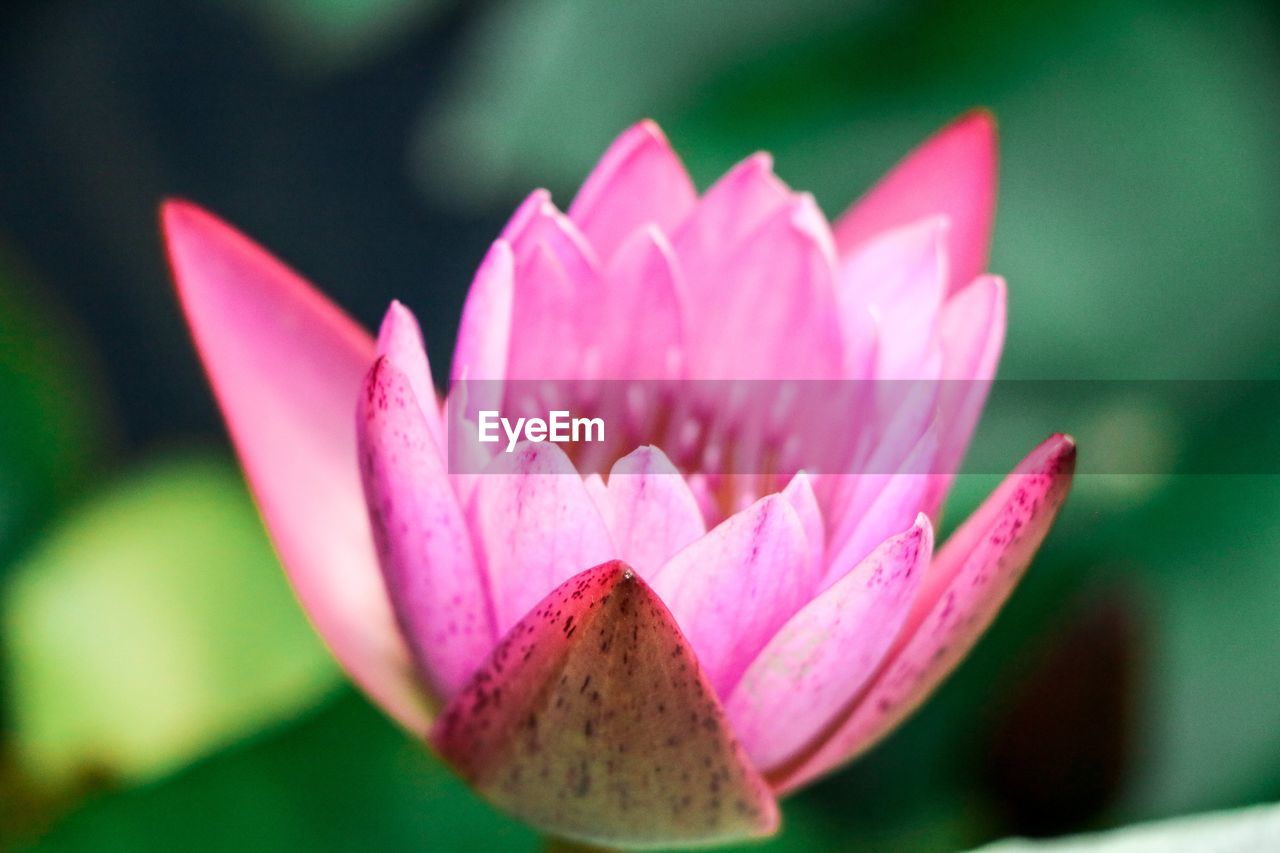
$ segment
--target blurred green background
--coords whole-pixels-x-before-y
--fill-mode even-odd
[[[917,141],[973,104],[992,107],[1002,124],[1002,175],[992,268],[1010,280],[1010,325],[1002,378],[1280,379],[1280,19],[1271,3],[1074,0],[1070,2],[737,2],[365,0],[54,0],[8,3],[0,14],[0,386],[0,847],[45,851],[537,849],[534,834],[492,812],[345,683],[294,605],[241,482],[166,281],[154,211],[163,194],[186,195],[219,212],[278,252],[371,326],[393,296],[419,312],[436,369],[445,368],[469,275],[510,210],[532,186],[547,185],[563,203],[614,134],[646,114],[661,122],[701,186],[753,149],[773,150],[780,174],[835,214]],[[1280,477],[1099,475],[1083,478],[1030,575],[987,639],[924,711],[864,760],[788,802],[784,835],[759,849],[953,850],[1012,834],[1053,835],[1280,799]],[[1212,459],[1223,450],[1215,423],[1280,415],[1231,406],[1186,420],[1127,399],[1095,413],[1122,441],[1163,442],[1183,460]],[[946,515],[952,523],[981,498],[993,478],[962,476]],[[1009,447],[1009,465],[1031,444]]]

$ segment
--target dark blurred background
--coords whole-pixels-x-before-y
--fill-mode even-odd
[[[445,369],[472,269],[512,208],[533,186],[548,186],[562,204],[614,134],[644,115],[659,120],[701,186],[754,149],[773,150],[780,174],[836,214],[914,144],[971,105],[992,107],[1002,126],[1002,174],[992,268],[1010,280],[1010,325],[1002,378],[1280,379],[1275,326],[1280,312],[1280,17],[1268,2],[887,0],[663,3],[593,0],[464,3],[459,0],[11,0],[0,14],[0,644],[3,661],[0,754],[0,846],[39,850],[536,849],[535,835],[491,811],[345,684],[294,605],[244,491],[166,278],[155,218],[159,199],[180,194],[219,212],[280,255],[370,326],[394,296],[418,312],[437,373]],[[1052,835],[1280,798],[1280,481],[1276,477],[1167,474],[1085,476],[1021,590],[981,647],[922,713],[861,762],[788,802],[784,835],[764,849],[948,850],[1011,834]],[[1223,453],[1218,423],[1280,415],[1231,403],[1193,418],[1128,394],[1090,412],[1116,442],[1080,451],[1113,455],[1156,446],[1184,462]],[[962,476],[945,518],[953,522],[979,501],[993,478]],[[987,435],[1018,435],[1018,424],[987,421]],[[1009,446],[1010,466],[1031,445]]]

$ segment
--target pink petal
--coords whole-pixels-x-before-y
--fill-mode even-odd
[[[840,485],[852,493],[841,497],[846,503],[833,513],[835,532],[831,538],[829,569],[822,582],[824,587],[834,583],[847,568],[856,564],[878,544],[897,531],[902,530],[919,511],[929,490],[932,479],[928,473],[936,458],[938,442],[933,430],[924,434],[896,469],[873,464],[872,472],[851,477]]]
[[[680,377],[684,350],[686,314],[683,284],[673,250],[660,230],[650,227],[640,229],[622,244],[610,262],[606,276],[608,294],[604,304],[605,316],[602,334],[609,346],[605,347],[602,375],[612,379],[672,379]]]
[[[943,309],[940,324],[943,358],[943,399],[939,406],[948,415],[941,434],[937,471],[925,501],[927,513],[937,512],[962,461],[983,409],[991,383],[995,376],[1005,335],[1007,297],[1005,283],[999,276],[984,275],[951,297]]]
[[[393,301],[385,315],[380,328],[376,346],[377,355],[386,357],[408,380],[414,396],[422,410],[425,424],[431,439],[439,452],[445,449],[441,411],[419,325],[412,313],[398,301]]]
[[[706,192],[688,218],[674,233],[672,241],[685,272],[690,292],[696,291],[700,301],[707,301],[700,295],[703,291],[717,287],[715,272],[718,264],[767,219],[794,198],[794,193],[772,172],[772,158],[762,151],[739,163]]]
[[[555,444],[525,442],[510,453],[498,454],[489,470],[477,477],[471,510],[472,529],[481,548],[490,585],[498,635],[506,632],[552,589],[574,574],[611,558],[615,550],[602,519],[584,485],[565,453]]]
[[[500,237],[510,244],[516,264],[518,282],[522,266],[537,248],[545,247],[565,271],[572,285],[578,288],[594,286],[599,276],[599,256],[571,220],[558,210],[545,190],[535,190],[517,210]]]
[[[808,545],[799,516],[784,497],[774,494],[733,515],[703,537],[675,555],[652,579],[654,588],[669,607],[698,654],[698,658],[719,695],[727,695],[749,663],[783,623],[795,613],[813,590],[805,578],[809,562]]]
[[[920,515],[910,529],[884,542],[865,559],[789,620],[755,660],[726,702],[726,711],[754,764],[766,772],[777,768],[823,732],[872,676],[900,630],[932,552],[932,528],[926,516]]]
[[[602,258],[609,258],[635,230],[651,223],[664,231],[670,231],[686,217],[696,202],[696,192],[690,178],[660,129],[653,121],[644,120],[627,130],[614,142],[584,183],[569,209],[568,214]]]
[[[994,618],[1043,541],[1069,489],[1075,464],[1075,446],[1070,438],[1056,434],[1031,453],[945,544],[927,573],[897,642],[850,714],[822,744],[773,780],[780,790],[791,790],[865,751],[912,712],[960,662]]]
[[[952,292],[969,283],[986,268],[994,215],[997,167],[996,127],[993,117],[986,111],[974,111],[960,118],[932,137],[903,160],[868,193],[845,212],[835,225],[836,242],[842,257],[878,233],[932,215],[944,215],[951,221],[951,230],[948,241],[951,264],[948,290]]]
[[[464,377],[479,380],[499,380],[505,375],[512,321],[514,277],[514,259],[510,244],[500,239],[493,244],[476,272],[463,308],[451,369],[451,380],[456,381]]]
[[[947,285],[946,241],[950,226],[943,217],[930,218],[881,233],[862,244],[841,260],[839,271],[838,300],[845,327],[865,335],[857,320],[869,312],[879,319],[876,377],[880,379],[922,379],[922,368],[936,344],[935,335]]]
[[[540,198],[538,191],[516,212],[503,234],[510,242],[515,263],[514,292],[506,377],[512,379],[555,379],[588,378],[599,375],[603,326],[602,281],[594,251],[572,223],[544,197]]]
[[[357,413],[360,458],[367,503],[386,584],[398,621],[434,694],[446,700],[461,689],[497,641],[487,591],[476,564],[467,527],[409,380],[384,357],[371,369]]]
[[[375,356],[370,337],[299,277],[231,227],[192,204],[170,200],[161,211],[170,263],[188,323],[263,517],[303,607],[343,667],[390,714],[411,730],[424,730],[430,718],[408,649],[396,626],[378,567],[360,482],[353,414],[365,372]]]
[[[653,447],[641,447],[616,462],[610,471],[607,487],[611,518],[611,528],[618,556],[645,576],[651,577],[679,551],[705,534],[705,524],[696,500],[683,478],[661,450]]]
[[[809,195],[783,205],[715,269],[710,279],[690,294],[693,322],[702,323],[701,332],[690,341],[690,374],[703,378],[754,379],[804,379],[841,378],[844,366],[843,340],[835,306],[834,256],[825,219]]]
[[[578,574],[551,593],[508,634],[468,688],[449,705],[431,736],[436,749],[475,788],[497,806],[545,833],[599,845],[683,847],[767,835],[778,828],[778,808],[769,790],[734,739],[715,694],[670,613],[639,576],[616,560]]]
[[[807,571],[808,577],[815,583],[821,578],[824,571],[825,543],[825,533],[823,515],[816,496],[811,479],[805,471],[799,471],[792,478],[780,494],[787,500],[795,511],[805,533],[811,565]]]

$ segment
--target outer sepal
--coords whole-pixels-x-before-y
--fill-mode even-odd
[[[772,793],[735,740],[717,698],[670,613],[642,579],[621,561],[611,561],[579,574],[557,588],[512,629],[467,688],[448,706],[430,735],[436,748],[470,784],[497,806],[545,832],[587,842],[634,847],[660,847],[723,842],[770,834],[778,828],[779,816]]]

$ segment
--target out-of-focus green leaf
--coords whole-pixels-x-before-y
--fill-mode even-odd
[[[348,692],[299,723],[234,746],[164,780],[135,789],[96,797],[65,818],[32,849],[32,853],[121,850],[139,853],[176,850],[215,853],[249,850],[304,849],[320,853],[352,850],[407,851],[534,851],[542,844],[535,832],[489,807],[425,748],[352,692]],[[784,829],[776,838],[740,847],[745,851],[868,850],[955,848],[954,813],[921,815],[909,827],[857,827],[815,798],[801,796],[784,802]]]
[[[1111,832],[1038,842],[1013,839],[982,847],[983,853],[1097,853],[1200,853],[1207,850],[1216,853],[1250,853],[1280,849],[1280,806],[1266,805],[1226,812],[1194,816],[1145,825],[1134,826]]]
[[[537,851],[541,842],[531,830],[491,809],[417,742],[350,691],[297,725],[228,749],[166,780],[134,790],[98,797],[62,821],[33,851],[97,851],[108,849],[143,853],[178,850],[197,852],[303,849],[317,853],[359,850],[396,851]]]
[[[97,370],[74,330],[53,306],[37,298],[37,292],[12,258],[0,253],[0,568],[17,553],[58,503],[66,499],[82,485],[105,443],[111,443],[103,403],[95,387]]]
[[[160,775],[235,737],[308,706],[336,682],[336,668],[302,616],[287,586],[240,478],[230,463],[215,457],[187,457],[166,461],[105,489],[61,521],[15,570],[2,605],[15,748],[24,771],[36,784],[54,788],[85,772],[133,782]]]
[[[314,71],[333,71],[361,63],[392,47],[448,7],[450,0],[260,0],[222,0],[261,25],[287,61],[301,68]]]

